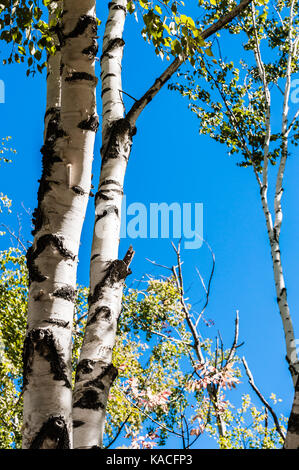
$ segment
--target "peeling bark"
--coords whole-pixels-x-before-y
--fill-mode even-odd
[[[45,116],[45,127],[44,144],[41,151],[43,156],[43,171],[38,194],[38,206],[34,214],[34,241],[27,254],[27,260],[30,282],[28,312],[28,326],[24,349],[24,405],[23,448],[72,448],[72,410],[71,369],[72,327],[76,289],[76,279],[77,261],[81,231],[91,188],[91,170],[95,133],[98,128],[95,93],[96,79],[94,70],[96,49],[97,27],[94,1],[84,0],[77,2],[65,0],[62,24],[59,28],[58,50],[55,55],[49,57],[47,84],[47,108]]]

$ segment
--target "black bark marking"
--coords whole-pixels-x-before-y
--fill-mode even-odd
[[[83,421],[79,420],[74,420],[73,423],[73,427],[76,428],[80,427],[85,424]]]
[[[99,318],[104,321],[109,322],[111,321],[112,316],[110,308],[106,306],[102,306],[95,309],[94,313],[90,316],[90,318],[87,323],[87,326],[96,322]]]
[[[85,374],[87,374],[93,371],[94,367],[96,362],[91,360],[85,359],[83,359],[78,363],[76,371],[76,379],[77,379],[80,373]]]
[[[115,260],[110,263],[107,269],[104,278],[95,286],[93,294],[89,294],[88,299],[89,306],[91,306],[96,302],[102,298],[102,292],[103,288],[107,286],[112,287],[117,283],[125,280],[130,273],[128,266],[123,260]]]
[[[278,297],[277,298],[277,303],[279,303],[282,299],[284,295],[285,299],[287,297],[287,293],[286,288],[282,288],[280,292]]]
[[[41,290],[35,295],[33,295],[33,300],[35,301],[39,301],[43,296],[44,295],[44,291],[42,290]]]
[[[69,322],[64,321],[60,319],[49,319],[44,321],[46,323],[55,325],[60,327],[67,328],[69,326]]]
[[[89,26],[91,26],[92,30],[92,34],[96,36],[97,34],[97,21],[95,17],[88,15],[84,15],[79,18],[79,19],[75,27],[71,32],[66,35],[64,35],[64,40],[70,38],[75,38],[84,33]]]
[[[96,114],[92,114],[88,119],[82,121],[78,124],[78,128],[85,130],[87,130],[92,131],[96,133],[99,127],[99,118]]]
[[[38,206],[33,213],[33,221],[34,229],[31,234],[35,235],[40,229],[44,222],[44,216],[42,208],[42,202],[46,194],[51,188],[48,178],[51,177],[52,169],[54,164],[62,162],[62,159],[55,152],[56,141],[66,135],[61,126],[60,108],[55,108],[51,107],[46,111],[45,118],[51,114],[47,127],[45,141],[43,147],[41,148],[42,158],[42,176],[38,183],[40,183],[38,193]]]
[[[102,371],[96,378],[85,383],[84,386],[85,388],[90,387],[94,387],[104,391],[105,388],[105,384],[104,386],[103,380],[107,375],[110,380],[111,385],[116,378],[118,374],[118,372],[116,368],[115,368],[113,364],[109,364],[104,366]]]
[[[101,255],[99,254],[95,254],[91,257],[91,261],[92,261]]]
[[[116,368],[111,364],[108,365],[104,365],[102,371],[96,378],[89,381],[84,384],[84,388],[90,388],[83,392],[81,398],[72,406],[81,408],[98,410],[100,408],[105,410],[105,405],[101,402],[99,398],[100,394],[97,390],[98,389],[102,391],[106,388],[102,380],[107,376],[110,380],[111,385],[116,378],[118,373]]]
[[[51,416],[42,426],[40,430],[35,437],[30,445],[30,449],[42,449],[45,441],[48,440],[53,441],[54,447],[52,448],[61,449],[70,449],[70,441],[67,426],[63,417],[61,416]]]
[[[65,79],[66,82],[71,82],[80,80],[84,80],[94,82],[94,83],[96,86],[98,81],[97,77],[85,72],[72,72],[74,73],[70,73]]]
[[[47,277],[43,275],[35,264],[34,261],[35,260],[33,247],[31,246],[28,250],[26,254],[27,265],[29,277],[29,285],[33,282],[41,282],[46,281]],[[39,300],[37,297],[35,300]]]
[[[124,47],[125,43],[125,41],[121,38],[115,38],[111,40],[110,40],[106,48],[103,52],[100,58],[100,62],[106,56],[104,55],[108,55],[109,59],[111,57],[109,53],[115,49],[120,47]]]
[[[108,4],[108,8],[114,10],[123,10],[127,15],[127,8],[122,5],[117,4],[113,2],[109,2]]]
[[[98,191],[95,196],[96,200],[99,199],[105,200],[106,201],[113,200],[113,197],[110,197],[104,194],[103,191]]]
[[[119,218],[119,212],[117,207],[115,206],[111,206],[104,210],[102,214],[98,215],[95,220],[95,224],[96,223],[103,218],[110,214],[111,214],[115,213]]]
[[[112,184],[114,184],[119,187],[122,187],[120,183],[118,181],[112,179],[108,179],[104,180],[102,183],[101,181],[100,188],[105,185]],[[110,188],[109,190],[111,190]]]
[[[55,380],[64,382],[67,388],[71,388],[71,385],[67,376],[67,365],[64,360],[63,356],[56,343],[52,331],[47,329],[32,329],[27,335],[24,343],[23,358],[23,389],[29,384],[29,376],[32,371],[32,367],[35,351],[43,358],[50,363],[50,369],[54,379]]]
[[[61,51],[61,49],[64,43],[64,41],[62,27],[60,20],[55,26],[51,28],[51,32],[52,32],[56,33],[59,44],[56,44],[56,51]]]
[[[68,301],[73,302],[75,301],[77,291],[71,286],[65,286],[55,290],[52,295],[56,297],[62,298]]]
[[[84,196],[86,193],[83,188],[82,188],[79,186],[74,186],[70,189],[74,190],[72,191],[75,192],[77,195]]]
[[[96,40],[97,39],[93,39],[93,41],[92,45],[91,45],[86,48],[82,50],[82,54],[83,54],[87,55],[92,61],[95,58],[98,52],[98,44]]]
[[[60,114],[60,112],[61,108],[57,107],[51,107],[47,109],[45,114],[44,119],[46,119],[49,115],[54,114],[52,115]]]
[[[291,412],[288,423],[288,433],[299,435],[299,414],[294,412]]]
[[[105,88],[104,88],[101,93],[101,97],[103,97],[103,95],[107,92],[111,90],[111,88],[109,87]]]
[[[106,78],[111,77],[116,77],[116,74],[112,73],[106,73],[106,74],[102,79],[103,82]]]
[[[101,409],[105,409],[105,407],[103,403],[99,400],[99,394],[96,390],[92,389],[93,390],[86,390],[83,394],[81,398],[74,403],[73,407],[75,408],[90,409],[97,410],[101,408]]]
[[[101,390],[104,390],[105,388],[105,386],[102,381],[100,376],[96,378],[95,379],[85,383],[84,386],[86,388],[93,387],[97,388]]]
[[[75,260],[77,257],[63,246],[64,237],[51,234],[41,236],[37,241],[35,250],[32,245],[28,250],[26,255],[28,271],[29,271],[29,282],[41,282],[47,279],[47,277],[40,273],[40,272],[35,264],[36,259],[49,245],[53,245],[59,252],[63,259],[68,259]]]
[[[102,147],[101,151],[102,155],[102,166],[108,158],[117,158],[121,155],[128,154],[129,157],[130,150],[132,143],[132,138],[136,133],[136,128],[131,126],[130,122],[126,119],[119,119],[113,123],[109,131],[109,137],[106,145]]]
[[[113,197],[111,197],[105,194],[106,193],[114,192],[122,196],[123,195],[123,191],[119,189],[115,188],[110,188],[108,189],[102,189],[97,192],[95,196],[95,204],[97,203],[97,199],[100,199],[108,201],[109,200],[113,200]]]

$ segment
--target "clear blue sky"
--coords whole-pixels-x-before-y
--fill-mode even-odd
[[[187,108],[187,101],[166,88],[153,100],[139,120],[127,172],[125,188],[128,203],[141,202],[147,205],[152,202],[202,202],[204,207],[204,237],[212,247],[216,257],[216,268],[209,307],[206,317],[214,320],[215,326],[204,330],[206,334],[215,337],[219,329],[227,346],[232,341],[235,310],[240,311],[240,340],[245,342],[241,352],[245,355],[257,383],[267,398],[273,392],[283,399],[280,410],[288,416],[293,396],[291,380],[286,366],[282,326],[277,307],[268,241],[257,188],[251,169],[240,169],[235,164],[235,159],[226,155],[226,147],[198,134],[198,120]],[[0,214],[2,221],[17,230],[18,226],[16,215],[20,216],[24,238],[31,241],[31,221],[23,206],[31,211],[36,207],[38,183],[41,173],[41,156],[39,150],[42,144],[45,103],[45,74],[30,78],[25,77],[25,69],[22,65],[0,66],[0,79],[4,80],[6,92],[5,104],[0,104],[1,137],[12,135],[12,145],[17,151],[13,164],[1,166],[1,191],[13,200],[13,215]],[[287,163],[283,197],[284,219],[281,237],[282,253],[289,302],[297,333],[299,335],[298,307],[298,269],[299,261],[298,242],[299,213],[297,207],[298,195],[298,162],[294,155]],[[140,36],[133,18],[129,18],[125,34],[126,43],[123,70],[123,90],[138,99],[167,64],[156,57],[151,48]],[[168,265],[175,262],[170,240],[126,239],[121,241],[119,256],[123,256],[131,241],[136,251],[130,282],[146,273],[162,273],[144,259],[149,258]],[[198,250],[184,250],[186,285],[192,285],[190,296],[194,303],[204,295],[194,273],[196,265],[206,280],[212,263],[207,249],[203,247]],[[88,284],[89,261],[94,215],[94,202],[91,198],[83,230],[78,275],[78,283]],[[100,132],[96,140],[94,164],[94,185],[97,186],[100,166]],[[7,248],[9,240],[3,237],[0,241],[0,249]],[[248,391],[246,377],[238,391]],[[100,90],[98,90],[98,101],[100,114]],[[125,101],[128,108],[131,102],[127,97]],[[1,44],[0,54],[4,51]]]

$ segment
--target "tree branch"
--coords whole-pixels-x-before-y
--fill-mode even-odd
[[[156,95],[164,85],[180,67],[182,65],[186,58],[176,57],[167,69],[157,78],[155,82],[140,99],[136,101],[130,110],[127,115],[127,119],[133,128],[135,126],[137,119],[143,110],[147,105]],[[204,40],[210,37],[229,23],[250,4],[252,0],[242,0],[239,5],[234,8],[226,15],[225,15],[219,20],[201,33],[201,38]]]
[[[244,357],[243,356],[242,360],[245,370],[249,380],[249,382],[252,388],[263,404],[264,404],[271,414],[276,427],[276,429],[279,434],[284,441],[285,437],[284,433],[283,433],[276,414],[272,408],[263,396],[255,384],[252,374]]]

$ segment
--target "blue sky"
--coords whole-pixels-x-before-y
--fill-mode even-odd
[[[282,327],[277,307],[268,241],[257,187],[251,169],[237,168],[234,157],[228,157],[225,147],[204,136],[198,136],[198,120],[187,108],[187,101],[165,87],[151,103],[139,119],[127,173],[125,187],[127,203],[142,202],[148,207],[149,203],[198,202],[203,203],[204,217],[204,237],[212,247],[216,257],[216,268],[209,307],[206,316],[215,322],[215,327],[203,328],[203,332],[214,338],[219,329],[227,346],[232,341],[235,312],[240,311],[240,340],[246,343],[239,352],[245,355],[257,383],[267,398],[273,392],[283,400],[279,410],[288,416],[293,396],[292,385],[286,363]],[[38,182],[41,172],[41,158],[39,150],[42,144],[45,103],[45,74],[27,79],[23,65],[0,66],[0,78],[5,84],[5,103],[0,105],[1,136],[12,136],[11,145],[18,151],[12,164],[1,166],[1,191],[13,200],[13,215],[1,214],[2,222],[18,230],[17,213],[20,217],[24,239],[30,241],[31,219],[24,209],[32,211],[36,206]],[[290,307],[296,330],[299,335],[298,307],[298,268],[299,262],[298,241],[299,214],[296,203],[299,195],[297,180],[298,164],[294,153],[287,163],[283,201],[284,217],[281,240],[283,262]],[[151,48],[140,36],[133,18],[129,18],[125,34],[126,43],[123,68],[123,90],[137,98],[143,94],[167,64],[156,57]],[[161,274],[161,270],[153,267],[146,258],[169,264],[176,263],[169,239],[122,239],[120,246],[120,256],[124,255],[131,242],[136,252],[132,267],[133,273],[128,283],[140,278],[145,273]],[[208,251],[204,246],[198,250],[185,250],[183,254],[186,285],[191,286],[190,297],[193,302],[201,300],[203,292],[196,278],[195,265],[207,280],[212,262]],[[77,282],[88,285],[89,260],[94,216],[94,202],[91,198],[83,230]],[[94,159],[94,185],[97,186],[100,166],[100,134],[97,134]],[[6,249],[10,239],[1,237],[0,248]],[[248,391],[244,378],[238,392]],[[125,98],[127,110],[131,104],[130,98]],[[100,90],[98,90],[99,114],[100,110]]]

